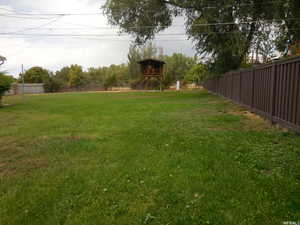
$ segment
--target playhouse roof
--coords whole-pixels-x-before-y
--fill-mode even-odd
[[[162,64],[166,64],[164,61],[155,59],[147,58],[149,59],[145,59],[137,62],[140,64],[145,64],[153,62],[152,63]]]

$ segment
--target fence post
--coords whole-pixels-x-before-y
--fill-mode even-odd
[[[274,124],[275,108],[275,101],[276,91],[275,90],[276,86],[276,81],[277,67],[277,63],[275,63],[277,62],[273,63],[272,67],[271,82],[271,93],[270,97],[271,97],[270,101],[271,111],[270,119],[272,124]]]
[[[225,97],[226,97],[227,91],[227,74],[224,75],[223,84],[224,86],[222,95]]]
[[[235,99],[233,97],[234,83],[234,75],[236,74],[232,73],[231,74],[231,95],[230,99],[234,100],[232,99]]]
[[[242,93],[241,95],[242,91],[242,72],[240,69],[239,74],[239,101],[241,104],[242,100],[242,96],[241,98]]]
[[[252,79],[251,83],[252,81],[251,90],[252,88],[251,97],[251,110],[254,111],[254,87],[255,81],[254,83],[255,79],[255,69],[253,66],[252,71]]]
[[[295,106],[295,116],[294,120],[295,122],[293,123],[297,125],[295,126],[299,126],[300,124],[300,115],[299,117],[300,111],[300,101],[299,103],[300,97],[300,76],[298,76],[297,79],[297,83],[296,88],[297,86],[296,92],[298,89],[298,97],[296,94],[296,100],[298,100]],[[299,74],[300,70],[300,63],[298,64],[296,64],[296,74]],[[300,128],[298,128],[298,129],[300,133]]]

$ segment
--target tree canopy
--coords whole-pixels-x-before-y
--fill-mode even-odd
[[[279,25],[279,28],[278,37],[276,41],[277,46],[278,50],[279,50],[287,54],[288,50],[293,55],[300,55],[300,1],[298,0],[288,0],[286,1],[282,1],[282,4],[281,4],[277,14],[278,20],[278,21],[282,21],[281,17],[282,18],[284,18],[284,22]]]
[[[197,64],[197,58],[195,57],[189,57],[181,53],[175,53],[170,56],[164,56],[163,59],[166,63],[166,69],[164,83],[166,87],[177,81],[181,81],[185,80],[185,77],[190,69],[191,68]]]
[[[78,65],[71,65],[70,70],[68,75],[69,81],[69,85],[70,87],[81,88],[85,85],[85,81],[82,67]]]
[[[190,69],[186,74],[184,78],[185,82],[189,83],[193,83],[200,84],[207,79],[208,75],[208,69],[206,65],[204,64],[198,63],[200,64],[195,65],[192,67]]]
[[[46,70],[41,67],[33,67],[31,68],[25,72],[24,77],[24,82],[27,83],[42,83],[47,79],[49,78],[49,71]]]
[[[104,11],[108,18],[110,24],[120,26],[120,31],[133,35],[137,44],[142,44],[154,38],[155,34],[171,26],[174,17],[184,16],[185,20],[185,28],[188,35],[193,41],[198,54],[208,56],[212,59],[210,62],[215,73],[223,73],[229,70],[237,69],[246,61],[252,48],[259,48],[254,45],[262,45],[265,41],[254,42],[255,38],[263,33],[267,28],[272,30],[272,33],[276,33],[276,37],[278,49],[283,50],[288,45],[295,45],[300,38],[300,29],[293,30],[300,27],[299,0],[275,0],[271,1],[249,0],[223,0],[219,1],[205,0],[141,0],[137,1],[129,0],[107,0],[104,7]]]

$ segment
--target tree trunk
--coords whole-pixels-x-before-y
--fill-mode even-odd
[[[251,43],[253,39],[254,34],[256,29],[256,25],[255,22],[252,22],[251,24],[249,33],[247,37],[246,42],[244,46],[244,50],[241,55],[240,58],[240,64],[241,64],[247,55],[251,46]],[[255,17],[253,21],[255,21],[256,17]]]

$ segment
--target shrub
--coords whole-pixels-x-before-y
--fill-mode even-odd
[[[111,75],[110,75],[105,78],[103,86],[104,86],[105,90],[107,90],[111,88],[117,84],[117,78],[115,74]]]
[[[200,84],[205,81],[208,77],[208,69],[206,65],[202,64],[198,64],[194,66],[188,71],[189,72],[185,75],[184,79],[185,83],[193,83]]]
[[[14,81],[12,77],[8,76],[7,76],[2,72],[0,72],[0,107],[2,107],[2,100],[3,96],[5,93],[5,92],[10,90],[11,86],[11,85],[13,82]]]
[[[44,87],[46,92],[51,92],[49,93],[58,92],[63,86],[63,82],[60,80],[54,77],[49,77],[48,79],[44,81]]]
[[[137,89],[135,90],[140,89],[141,89],[141,85],[140,84],[142,81],[139,79],[132,79],[134,80],[130,80],[129,84],[130,84],[131,89]]]

